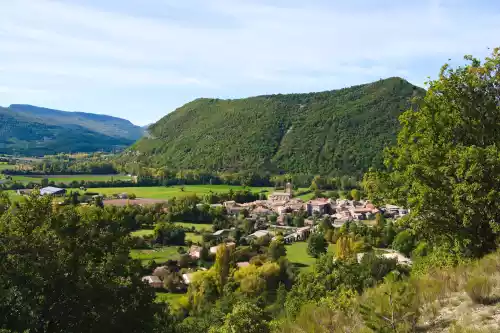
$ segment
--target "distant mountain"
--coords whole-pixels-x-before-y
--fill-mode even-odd
[[[132,161],[157,167],[162,166],[178,169],[229,170],[259,170],[314,174],[338,174],[359,175],[370,167],[381,165],[383,148],[394,143],[399,126],[398,116],[409,107],[411,97],[424,95],[425,91],[400,78],[391,78],[343,89],[316,93],[259,96],[234,100],[209,99],[205,98],[195,100],[179,108],[148,128],[148,134],[122,154],[121,161],[125,163]]]
[[[0,153],[30,155],[40,155],[64,152],[80,152],[109,151],[126,147],[141,137],[145,133],[142,128],[134,125],[128,120],[110,116],[80,112],[69,112],[28,105],[15,104],[6,108],[0,107]]]

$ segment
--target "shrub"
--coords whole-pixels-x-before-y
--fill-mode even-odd
[[[466,292],[473,302],[479,304],[489,304],[493,301],[491,297],[493,286],[492,281],[487,277],[483,276],[476,276],[470,278],[465,287]]]

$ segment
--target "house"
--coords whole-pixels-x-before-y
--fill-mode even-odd
[[[64,189],[59,188],[50,186],[46,187],[45,187],[40,190],[40,195],[45,195],[60,196],[64,195],[66,192],[66,190]]]
[[[34,190],[30,189],[19,189],[15,192],[19,195],[28,195]]]
[[[163,283],[158,276],[144,276],[142,279],[142,281],[148,283],[151,287],[156,288],[163,288]]]
[[[269,196],[269,200],[274,201],[289,201],[292,197],[293,196],[289,193],[283,192],[274,192]]]
[[[327,199],[314,199],[316,200],[312,200],[308,201],[307,206],[307,211],[310,216],[314,213],[316,213],[320,215],[328,214],[330,211],[330,205]]]
[[[241,212],[246,209],[246,207],[236,206],[226,206],[227,213],[230,215],[239,215],[240,213]]]
[[[257,230],[257,231],[247,236],[247,239],[258,239],[267,236],[271,235],[271,232],[267,230]]]
[[[386,207],[385,206],[387,212],[393,214],[398,214],[400,209],[400,207],[395,205],[387,204]]]
[[[166,266],[160,266],[154,269],[152,276],[156,276],[161,278],[168,274],[168,267]]]
[[[390,259],[395,259],[399,264],[408,265],[412,265],[412,261],[411,259],[406,257],[402,254],[398,252],[394,251],[395,252],[390,252],[382,254],[383,257]]]
[[[309,236],[311,232],[312,227],[308,226],[304,227],[298,228],[296,232],[300,240],[306,240]]]
[[[255,214],[261,216],[265,216],[269,215],[273,213],[272,211],[264,207],[260,206],[259,206],[252,210],[252,214]]]
[[[199,259],[201,255],[202,246],[201,248],[201,246],[193,245],[189,248],[188,254],[193,258]]]
[[[219,230],[218,230],[211,235],[221,237],[228,234],[229,234],[230,230],[231,229],[221,229]]]
[[[219,245],[210,247],[210,253],[212,254],[216,254],[219,248],[222,244]],[[237,246],[236,245],[234,242],[230,242],[225,244],[227,248],[232,249],[233,249]]]
[[[248,262],[237,262],[236,264],[238,268],[241,268],[249,266],[251,264]]]
[[[184,273],[186,274],[182,274],[182,278],[184,283],[187,285],[188,285],[192,282],[193,278],[193,277],[195,273]]]

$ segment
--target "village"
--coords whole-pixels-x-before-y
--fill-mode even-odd
[[[408,214],[407,210],[401,207],[387,204],[382,207],[377,207],[368,200],[358,200],[318,198],[306,201],[293,197],[293,185],[287,182],[284,191],[269,193],[267,200],[256,200],[251,202],[239,203],[233,200],[210,205],[213,208],[221,208],[232,218],[242,217],[253,225],[255,231],[236,241],[231,235],[235,232],[236,227],[216,230],[210,235],[210,239],[218,245],[208,247],[208,255],[214,258],[222,244],[229,250],[234,251],[240,246],[256,244],[268,244],[280,237],[285,244],[291,244],[297,242],[305,242],[313,232],[317,232],[320,227],[320,221],[327,221],[335,229],[340,229],[347,223],[363,223],[370,228],[378,213],[395,220]],[[143,277],[143,281],[155,288],[164,288],[164,279],[168,272],[168,266],[158,266],[148,275]],[[393,259],[404,265],[411,265],[411,259],[396,251],[388,249],[380,254],[386,258]],[[206,271],[205,267],[191,267],[182,271],[182,283],[187,287],[192,281],[197,271]],[[202,244],[192,244],[187,253],[192,260],[196,261],[202,259],[204,247]],[[236,269],[249,266],[250,261],[239,261],[235,263]],[[301,225],[293,225],[293,220],[298,217]],[[364,253],[357,253],[358,262],[362,260]],[[204,204],[197,204],[201,208]]]

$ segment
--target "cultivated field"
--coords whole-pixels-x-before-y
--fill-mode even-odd
[[[174,197],[182,197],[192,195],[202,196],[211,193],[209,192],[220,193],[226,193],[231,189],[235,191],[244,189],[248,189],[254,192],[258,192],[265,191],[272,192],[274,188],[258,187],[249,187],[222,185],[188,185],[184,186],[176,186],[164,187],[160,186],[154,187],[125,187],[103,188],[92,188],[87,190],[92,192],[96,192],[104,195],[108,195],[124,193],[133,194],[140,198],[163,199],[170,199]]]
[[[145,206],[150,205],[154,205],[158,203],[163,203],[167,202],[165,200],[157,199],[144,198],[140,198],[138,199],[116,199],[104,200],[103,203],[106,206],[118,206],[137,205],[141,205]],[[92,189],[89,189],[90,192],[92,192]]]

